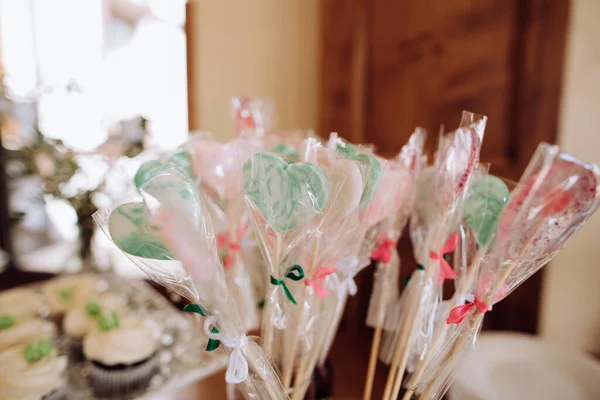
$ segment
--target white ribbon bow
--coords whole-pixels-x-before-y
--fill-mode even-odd
[[[211,339],[218,340],[226,347],[232,350],[230,356],[229,364],[226,373],[226,382],[232,384],[237,384],[242,382],[248,378],[248,363],[243,353],[243,349],[248,346],[248,340],[246,335],[242,334],[237,338],[232,339],[225,336],[222,332],[216,333],[212,333],[212,326],[215,326],[215,319],[209,315],[204,322],[204,333]]]
[[[347,294],[353,297],[357,292],[357,286],[354,280],[355,275],[365,266],[361,265],[359,257],[355,256],[343,257],[335,266],[337,271],[342,275],[342,278],[337,274],[332,275],[334,289],[339,299],[341,299]]]

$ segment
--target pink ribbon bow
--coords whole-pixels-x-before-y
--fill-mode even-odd
[[[458,235],[455,233],[450,236],[450,237],[442,249],[441,254],[433,251],[430,252],[430,258],[434,260],[439,260],[440,266],[440,272],[438,284],[442,284],[447,279],[456,279],[458,275],[452,268],[448,262],[444,259],[444,255],[454,252],[458,242]]]
[[[326,277],[334,273],[337,270],[333,267],[319,267],[313,275],[311,279],[305,279],[304,281],[306,286],[314,287],[313,288],[318,297],[322,299],[328,296],[330,292],[321,285],[321,281]]]
[[[464,305],[455,307],[451,310],[448,317],[446,321],[447,324],[458,324],[462,322],[470,310],[475,307],[484,315],[488,310],[488,305],[475,297],[473,303],[468,303]]]
[[[221,233],[216,236],[217,247],[220,248],[227,246],[228,248],[227,255],[223,260],[223,264],[224,268],[229,268],[234,260],[234,252],[241,251],[241,246],[239,242],[241,238],[245,233],[247,229],[247,225],[243,223],[240,227],[238,231],[238,242],[231,240],[229,233]]]
[[[387,237],[383,237],[379,242],[378,247],[373,250],[371,254],[371,259],[375,261],[380,261],[386,264],[390,262],[392,257],[392,249],[397,246],[397,242],[393,241]]]

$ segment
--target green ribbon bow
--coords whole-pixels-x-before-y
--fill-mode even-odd
[[[66,301],[70,300],[74,293],[75,288],[73,287],[67,287],[59,290],[59,296],[62,301]]]
[[[285,277],[294,281],[299,281],[304,278],[305,274],[303,268],[299,265],[295,264],[286,273]],[[276,285],[281,285],[287,297],[293,304],[297,304],[297,303],[288,287],[283,279],[277,279],[271,275],[270,280],[271,284]]]
[[[204,317],[207,317],[207,313],[202,307],[197,304],[192,303],[187,305],[182,309],[186,312],[191,312],[199,314]],[[220,344],[220,341],[215,339],[209,338],[207,346],[205,350],[209,352],[214,350],[218,348]],[[211,331],[213,333],[219,333],[219,331],[214,325]]]
[[[97,319],[99,327],[101,331],[106,332],[114,329],[118,329],[120,326],[120,319],[118,313],[112,312],[108,318],[104,315],[98,315]]]
[[[51,354],[53,347],[52,342],[46,339],[43,339],[36,342],[29,342],[26,346],[24,352],[24,357],[28,363],[33,363],[37,362]]]
[[[404,286],[406,286],[409,282],[412,276],[412,274],[408,274],[404,279]],[[419,264],[418,264],[416,269],[419,270],[424,271],[425,269],[423,265]],[[447,255],[443,256],[446,257]]]
[[[12,327],[15,323],[15,318],[8,314],[2,314],[4,315],[0,315],[0,330],[8,329],[8,328]]]

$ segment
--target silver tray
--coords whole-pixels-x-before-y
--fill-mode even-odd
[[[128,306],[137,314],[145,317],[156,327],[160,340],[159,356],[160,363],[159,370],[152,378],[148,386],[144,389],[126,396],[108,397],[95,397],[88,382],[89,362],[69,357],[69,364],[67,370],[67,400],[124,399],[175,399],[175,391],[224,369],[227,365],[229,356],[222,348],[209,352],[204,351],[208,340],[202,329],[202,324],[197,315],[179,310],[145,281],[128,279],[111,274],[100,274],[99,290],[121,293],[127,297]],[[64,334],[59,334],[57,341],[59,352],[69,354],[68,340]],[[41,284],[37,283],[29,286],[34,290],[39,291]]]

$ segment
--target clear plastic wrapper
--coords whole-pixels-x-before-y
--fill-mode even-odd
[[[583,225],[600,204],[598,193],[600,172],[597,166],[584,163],[565,153],[560,152],[558,147],[542,143],[539,147],[521,179],[513,191],[499,218],[494,242],[486,255],[482,257],[473,301],[462,306],[455,307],[449,314],[447,322],[453,324],[444,343],[436,352],[416,392],[422,397],[434,399],[441,398],[452,381],[456,365],[472,347],[480,330],[483,317],[493,303],[500,301],[551,259]]]
[[[370,254],[372,260],[377,261],[377,269],[374,279],[374,284],[366,320],[367,326],[374,328],[381,327],[384,321],[385,311],[391,300],[398,295],[398,282],[400,262],[397,250],[397,244],[414,204],[416,184],[420,172],[425,161],[422,152],[426,134],[421,128],[417,128],[396,158],[388,162],[386,169],[383,174],[380,185],[366,217],[368,226],[377,231],[376,247]]]
[[[499,216],[507,200],[509,191],[505,184],[499,179],[487,174],[488,165],[480,165],[475,174],[474,180],[464,204],[464,222],[457,230],[459,241],[453,256],[454,270],[457,276],[454,281],[455,291],[451,299],[443,302],[437,307],[435,317],[430,318],[429,331],[431,336],[421,333],[416,336],[414,344],[411,348],[407,370],[413,373],[407,384],[408,388],[414,386],[421,378],[422,373],[429,363],[432,349],[439,347],[447,332],[447,326],[444,322],[449,310],[456,306],[464,304],[465,300],[473,297],[473,284],[481,258],[488,249],[489,244],[493,242],[494,236],[491,232],[495,228]],[[415,214],[414,222],[417,227],[414,231],[415,249],[419,249],[419,244],[422,240],[418,223],[424,219]]]
[[[235,125],[236,131],[240,137],[253,137],[258,136],[262,137],[265,133],[269,131],[273,116],[273,111],[274,107],[273,102],[269,99],[265,99],[254,97],[231,97],[231,107],[232,119]]]
[[[441,137],[435,157],[434,168],[428,177],[424,170],[428,190],[432,190],[435,201],[433,222],[428,226],[421,253],[417,255],[417,260],[425,269],[413,272],[409,285],[417,285],[413,295],[417,297],[405,303],[408,307],[394,354],[383,398],[387,400],[398,395],[402,379],[415,338],[419,334],[422,346],[432,339],[436,309],[441,297],[441,284],[446,279],[452,279],[457,276],[445,259],[446,255],[454,251],[457,240],[455,232],[462,217],[462,206],[475,171],[479,163],[479,156],[486,117],[463,111],[461,126],[455,131]]]
[[[246,337],[243,321],[240,317],[233,297],[229,292],[216,243],[216,239],[206,203],[197,190],[195,183],[170,164],[153,171],[153,177],[138,188],[139,192],[108,209],[100,211],[93,216],[102,229],[127,256],[150,277],[158,283],[180,294],[197,306],[198,312],[206,316],[205,331],[214,344],[219,342],[231,350],[230,361],[226,376],[227,382],[240,384],[248,398],[265,399],[278,399],[287,398],[275,369],[271,366],[267,357],[256,343]]]
[[[248,263],[244,255],[243,246],[252,246],[253,242],[248,240],[250,233],[248,215],[243,198],[242,169],[243,162],[254,152],[259,149],[259,144],[255,137],[238,138],[224,144],[215,141],[208,134],[192,136],[186,145],[191,156],[191,162],[195,175],[199,177],[201,190],[213,195],[205,197],[215,230],[220,254],[223,260],[228,285],[235,299],[247,330],[257,329],[259,324],[258,309],[258,300],[253,287],[252,276],[258,274],[259,265]]]
[[[281,367],[285,386],[294,386],[293,398],[301,398],[329,331],[324,323],[331,320],[331,313],[338,308],[338,296],[332,296],[336,280],[346,279],[338,275],[342,266],[353,265],[356,270],[358,265],[348,258],[358,252],[365,231],[363,210],[367,209],[376,190],[384,165],[373,156],[358,152],[352,157],[322,147],[312,137],[303,143],[300,155],[301,162],[270,152],[257,153],[244,165],[246,198],[269,270],[271,286],[265,305],[263,328],[266,344],[268,336],[272,340],[269,350]],[[289,276],[292,267],[302,275]]]
[[[331,146],[331,139],[329,149],[335,148],[337,163],[345,163],[354,160],[367,167],[362,170],[364,186],[359,204],[355,211],[346,217],[340,215],[327,226],[324,226],[324,239],[329,245],[328,258],[334,260],[336,268],[336,273],[332,278],[332,290],[336,292],[338,300],[332,318],[323,321],[327,332],[318,359],[319,366],[323,364],[331,347],[345,308],[347,296],[356,294],[356,286],[353,279],[360,270],[370,264],[370,251],[372,245],[365,246],[365,243],[375,243],[376,238],[370,235],[374,230],[369,228],[369,216],[373,216],[374,200],[377,195],[388,166],[385,160],[371,155],[370,149],[362,146],[355,146],[345,142],[340,139],[336,139],[337,146]],[[337,243],[328,242],[329,236],[328,231],[339,231],[341,235]],[[375,170],[369,166],[374,163],[378,166]],[[344,198],[350,198],[349,193],[345,193]]]
[[[290,385],[298,345],[298,334],[307,314],[312,311],[304,301],[303,291],[305,286],[302,281],[316,266],[317,245],[319,241],[319,226],[323,223],[327,201],[336,198],[339,187],[344,181],[330,181],[317,165],[284,158],[278,154],[270,152],[255,153],[245,164],[243,172],[247,203],[256,235],[258,239],[266,261],[271,283],[265,302],[265,309],[263,317],[263,333],[268,354],[274,357],[282,368],[286,385]],[[317,144],[313,143],[312,148],[308,152],[316,151]],[[310,251],[316,255],[310,257]],[[311,157],[307,154],[305,160]]]
[[[299,160],[300,156],[303,152],[306,144],[306,139],[313,136],[311,131],[307,132],[299,130],[294,130],[290,131],[282,131],[269,133],[263,137],[263,149],[266,151],[272,151],[288,158],[289,159]]]

